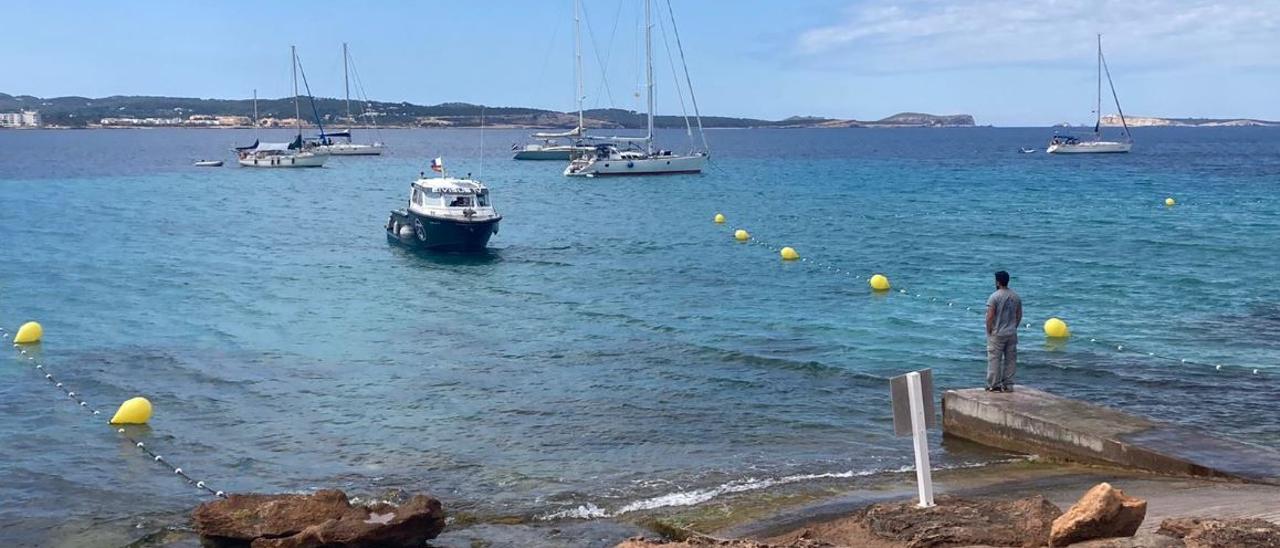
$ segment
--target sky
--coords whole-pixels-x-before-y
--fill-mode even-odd
[[[798,115],[875,120],[902,111],[974,115],[978,123],[1007,126],[1091,123],[1096,81],[1096,33],[1103,33],[1104,50],[1126,116],[1280,118],[1280,0],[654,0],[655,74],[659,113],[677,114],[682,110],[673,79],[684,79],[667,6],[673,9],[699,108],[705,114],[777,119]],[[459,101],[498,106],[524,106],[562,110],[575,109],[571,0],[406,1],[354,2],[133,1],[125,2],[4,0],[6,22],[0,30],[0,92],[40,96],[156,95],[217,98],[278,97],[290,95],[289,46],[295,44],[314,95],[343,96],[341,43],[347,41],[364,90],[371,99],[429,104]],[[587,107],[641,108],[641,0],[583,0],[584,101]]]

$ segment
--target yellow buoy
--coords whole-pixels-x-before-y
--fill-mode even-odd
[[[789,261],[799,259],[799,255],[793,248],[789,247],[785,247],[780,250],[781,259]]]
[[[1175,199],[1171,197],[1167,197],[1164,201],[1164,204],[1169,207],[1173,207],[1176,203]]]
[[[886,291],[890,289],[891,285],[887,277],[881,274],[875,274],[868,279],[868,282],[871,288],[876,291]]]
[[[1043,328],[1047,337],[1054,338],[1066,338],[1070,336],[1070,331],[1066,323],[1059,318],[1053,317],[1045,321]]]
[[[18,330],[14,337],[14,342],[20,344],[27,344],[39,342],[42,338],[43,332],[42,326],[38,322],[30,321],[23,324]]]
[[[110,421],[112,425],[127,424],[146,424],[151,416],[152,412],[152,405],[146,398],[140,397],[134,397],[122,403],[118,410]]]
[[[726,219],[724,215],[720,213],[717,213],[714,217],[714,222],[717,224],[722,224],[724,223]]]
[[[738,241],[747,241],[750,237],[749,233],[745,230],[741,229],[737,229],[734,234],[734,238]]]

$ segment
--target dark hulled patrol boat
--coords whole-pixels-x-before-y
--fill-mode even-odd
[[[479,181],[441,176],[434,178],[421,177],[412,183],[409,204],[405,209],[393,210],[386,226],[387,237],[389,241],[417,249],[454,252],[477,252],[485,249],[492,235],[497,234],[502,217],[494,209],[490,201],[489,189]]]

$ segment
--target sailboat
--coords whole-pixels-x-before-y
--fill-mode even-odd
[[[291,46],[291,54],[293,70],[293,84],[294,92],[296,137],[292,142],[276,143],[264,143],[257,139],[253,145],[235,148],[239,165],[243,167],[266,168],[288,168],[321,167],[330,155],[326,152],[305,148],[302,133],[298,87],[297,83],[298,61],[295,47]],[[256,126],[257,109],[256,90],[254,105]]]
[[[316,139],[315,150],[327,152],[332,155],[357,156],[371,156],[382,155],[383,143],[364,144],[354,143],[351,137],[351,129],[342,131],[323,133]],[[346,111],[346,117],[348,121],[354,122],[355,118],[352,116],[349,80],[349,71],[348,67],[350,56],[347,43],[343,42],[344,83]],[[366,102],[364,115],[368,116],[368,106]]]
[[[1102,50],[1101,34],[1097,34],[1097,92],[1095,108],[1095,125],[1092,139],[1082,139],[1072,136],[1063,136],[1055,135],[1050,141],[1046,152],[1053,154],[1123,153],[1127,153],[1131,150],[1133,142],[1110,75]],[[1101,131],[1101,84],[1104,71],[1123,127],[1123,141],[1104,140]]]
[[[644,0],[645,22],[644,38],[645,46],[645,74],[647,93],[647,134],[643,137],[609,137],[606,143],[597,144],[591,152],[575,157],[565,169],[564,175],[592,177],[599,176],[677,174],[686,173],[700,173],[708,156],[705,150],[686,154],[676,154],[671,151],[654,149],[654,96],[651,0]],[[690,93],[698,123],[698,130],[702,131],[701,117],[690,85]],[[680,44],[678,31],[674,30],[674,17],[672,21],[677,44]],[[705,134],[702,141],[705,149]],[[687,65],[685,75],[688,80]],[[689,135],[692,139],[692,127]]]
[[[584,137],[584,99],[580,25],[580,0],[574,0],[574,41],[575,93],[578,110],[578,119],[576,128],[562,132],[543,132],[535,133],[531,136],[541,142],[512,145],[515,160],[570,160],[575,156],[593,151],[594,147],[584,145],[579,140]]]

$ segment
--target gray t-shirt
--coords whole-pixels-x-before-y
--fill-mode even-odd
[[[992,293],[987,302],[987,307],[994,309],[994,320],[992,334],[996,336],[1007,336],[1016,334],[1018,326],[1018,318],[1021,307],[1020,298],[1016,292],[1007,288],[1001,288]]]

